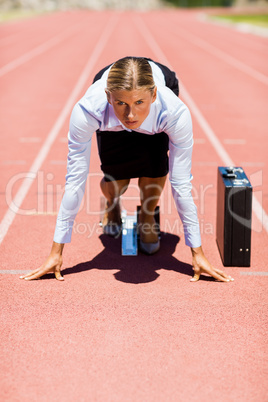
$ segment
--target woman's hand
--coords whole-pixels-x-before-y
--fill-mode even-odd
[[[199,280],[201,274],[204,273],[209,275],[216,279],[216,280],[225,282],[229,282],[234,280],[232,277],[226,274],[222,271],[213,267],[210,263],[205,256],[201,246],[197,248],[191,248],[192,254],[192,263],[194,272],[194,276],[190,281],[195,282]]]
[[[21,276],[20,275],[20,279],[29,280],[37,279],[48,273],[54,273],[57,280],[59,280],[63,281],[64,279],[60,271],[63,261],[62,255],[64,244],[60,244],[53,242],[53,244],[51,252],[49,256],[43,264],[37,269],[25,275]]]

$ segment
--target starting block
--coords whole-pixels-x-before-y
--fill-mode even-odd
[[[122,211],[121,216],[122,228],[121,256],[138,256],[138,248],[139,234],[137,229],[138,223],[138,218],[140,211],[140,206],[137,206],[137,212],[133,215],[127,215],[126,211]],[[158,227],[158,236],[160,239],[160,223],[159,206],[157,206],[154,213],[155,220]]]
[[[127,215],[126,211],[122,211],[121,215],[122,227],[122,233],[121,252],[122,256],[134,256],[138,255],[138,246],[137,223],[137,213],[131,216]]]
[[[136,212],[132,215],[127,215],[127,213],[124,209],[121,213],[122,230],[121,231],[122,238],[121,239],[121,256],[138,256],[138,244],[139,240],[138,227],[138,218],[140,211],[141,206],[137,206]],[[159,205],[155,209],[154,215],[157,226],[159,240],[160,238],[160,222]],[[102,222],[106,205],[106,201],[104,197],[101,197],[101,201],[100,210],[101,211],[100,218],[100,226],[102,226]]]

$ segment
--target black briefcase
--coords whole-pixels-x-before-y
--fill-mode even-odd
[[[218,167],[217,198],[217,210],[216,233],[216,239],[222,260],[224,266],[250,267],[251,242],[251,229],[252,207],[252,187],[244,171],[241,167]]]

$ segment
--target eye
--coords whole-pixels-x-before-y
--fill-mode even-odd
[[[121,101],[118,101],[117,104],[120,105],[124,105],[125,103]]]
[[[138,104],[138,105],[143,103],[143,101],[141,100],[137,101],[136,104]]]

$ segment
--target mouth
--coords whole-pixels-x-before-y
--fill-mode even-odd
[[[125,124],[128,125],[134,125],[138,123],[138,121],[125,121]]]

